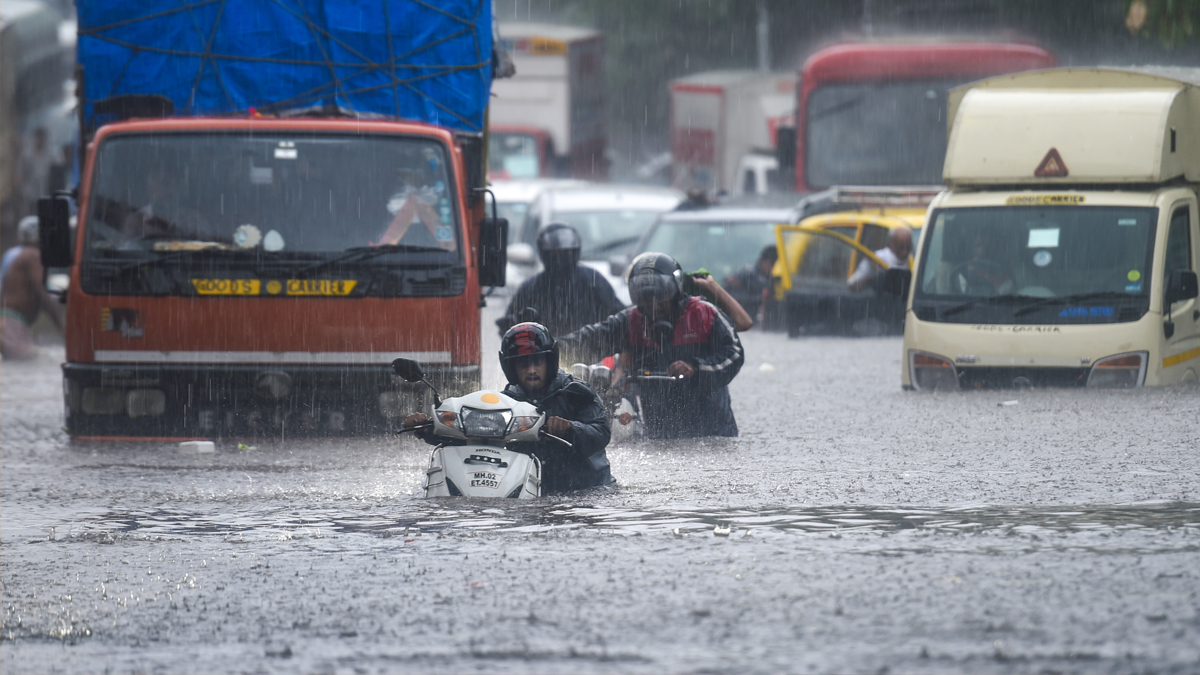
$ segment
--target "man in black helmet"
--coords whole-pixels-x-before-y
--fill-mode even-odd
[[[608,415],[601,399],[586,383],[560,370],[558,345],[546,326],[526,321],[511,327],[503,336],[499,355],[502,369],[509,383],[502,393],[517,400],[532,403],[547,414],[545,430],[572,443],[570,448],[550,438],[536,443],[521,444],[515,449],[535,455],[542,464],[542,493],[563,492],[614,483],[605,449],[610,439]],[[406,418],[405,426],[414,426],[428,421],[427,415],[417,413]],[[426,437],[429,443],[438,442]]]
[[[643,253],[633,260],[625,273],[634,305],[600,322],[585,326],[561,340],[591,358],[620,352],[625,366],[636,372],[664,373],[678,379],[670,382],[653,381],[638,383],[646,432],[654,437],[738,436],[727,386],[741,369],[744,353],[735,329],[727,316],[712,304],[683,292],[683,271],[674,259],[663,253]]]
[[[536,319],[556,335],[564,335],[584,325],[599,321],[623,309],[625,305],[618,300],[611,286],[599,271],[579,264],[581,240],[574,228],[562,223],[551,223],[541,230],[537,239],[538,252],[545,269],[521,284],[509,304],[505,316],[496,321],[502,333],[519,321],[535,319],[522,314],[528,307],[537,311]]]

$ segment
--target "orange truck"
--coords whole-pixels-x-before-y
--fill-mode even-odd
[[[480,287],[504,284],[506,222],[486,216],[484,123],[491,76],[491,8],[489,0],[446,1],[437,8],[394,0],[363,9],[310,0],[306,17],[267,0],[189,8],[188,20],[147,0],[114,6],[80,5],[78,56],[82,81],[81,122],[87,150],[80,183],[72,195],[55,195],[39,203],[42,255],[48,266],[69,266],[64,393],[66,428],[73,439],[179,439],[377,433],[417,407],[423,395],[392,375],[390,362],[399,356],[417,360],[439,389],[470,390],[480,384]],[[74,200],[78,225],[69,224]]]

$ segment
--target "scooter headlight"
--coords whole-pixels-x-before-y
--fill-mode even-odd
[[[523,432],[531,429],[537,424],[539,417],[533,416],[516,416],[513,419],[509,429],[510,434]]]
[[[506,410],[481,410],[469,408],[462,408],[461,415],[463,430],[466,435],[472,437],[500,438],[506,435],[512,411]]]

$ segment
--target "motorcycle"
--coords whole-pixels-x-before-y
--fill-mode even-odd
[[[643,370],[626,371],[617,382],[612,382],[612,369],[602,364],[591,365],[577,363],[572,365],[570,371],[573,376],[586,382],[601,396],[613,422],[612,431],[614,441],[621,441],[644,436],[643,409],[637,384],[656,382],[678,383],[682,381],[681,377],[671,376],[666,373]]]
[[[512,444],[552,439],[570,448],[571,442],[547,432],[544,428],[547,415],[532,404],[515,400],[499,392],[485,390],[442,400],[437,390],[424,376],[418,362],[409,359],[399,358],[392,362],[394,372],[409,383],[425,383],[434,395],[428,422],[405,428],[398,433],[428,431],[441,442],[432,452],[424,483],[425,497],[463,496],[468,497],[531,499],[541,496],[541,464],[537,457],[516,450]]]

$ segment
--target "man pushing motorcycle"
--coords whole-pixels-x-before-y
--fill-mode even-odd
[[[729,318],[714,305],[684,292],[683,271],[671,256],[660,253],[642,253],[631,262],[625,274],[634,306],[563,337],[561,341],[591,361],[619,352],[623,366],[637,373],[667,374],[668,378],[645,379],[637,383],[645,430],[650,437],[664,438],[710,436],[738,436],[738,428],[731,408],[728,386],[745,361],[742,345]]]
[[[553,439],[517,444],[515,450],[535,455],[542,464],[542,493],[563,492],[614,483],[605,449],[610,439],[610,424],[603,402],[588,384],[559,369],[559,347],[552,334],[542,324],[526,322],[511,327],[502,338],[499,355],[501,367],[508,381],[503,394],[519,401],[532,403],[546,413],[545,431],[570,443],[569,447]],[[428,422],[428,415],[417,413],[406,417],[405,427],[414,427]],[[428,435],[421,435],[430,444],[441,443]]]

